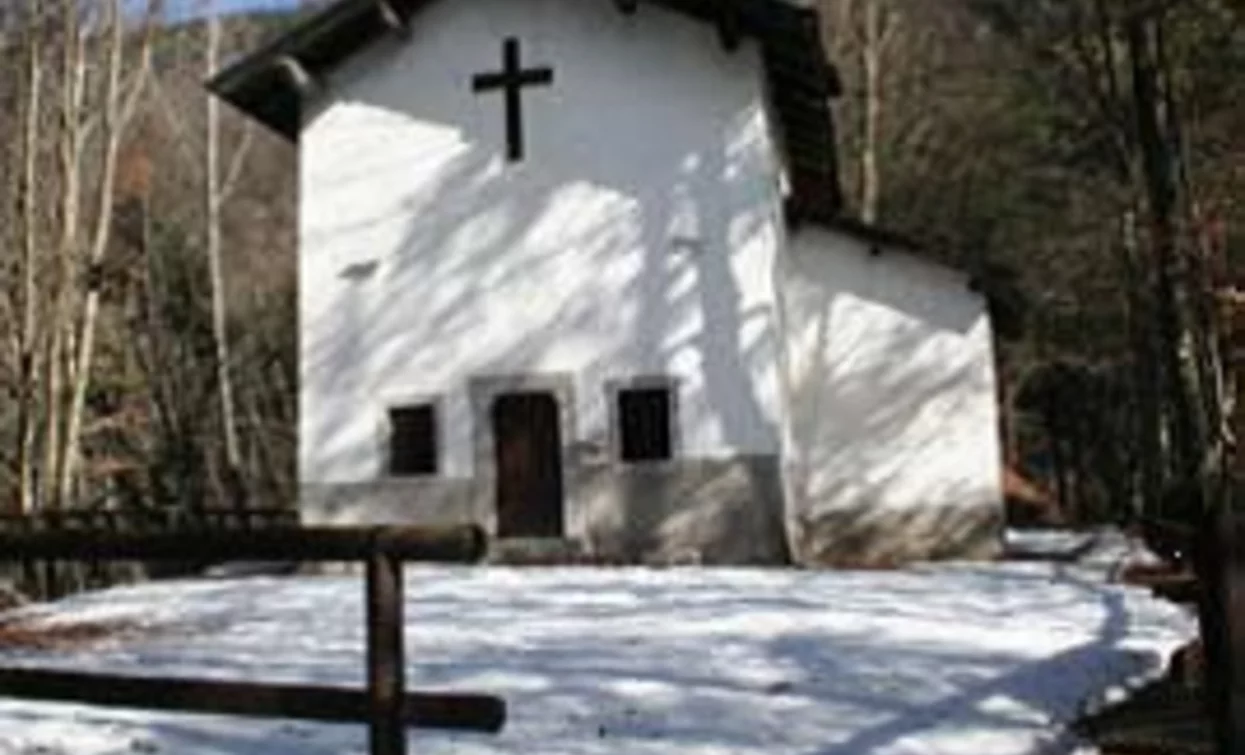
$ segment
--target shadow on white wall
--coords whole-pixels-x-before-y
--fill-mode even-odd
[[[612,155],[609,141],[578,130],[600,119],[569,116],[561,110],[599,111],[616,103],[617,92],[598,92],[599,101],[543,102],[550,118],[564,123],[566,144],[531,146],[527,162],[507,167],[500,162],[494,118],[464,118],[452,101],[427,98],[416,104],[383,76],[359,76],[350,82],[351,99],[337,107],[367,110],[379,123],[375,140],[359,133],[339,147],[360,152],[333,158],[350,166],[328,190],[343,198],[390,184],[403,188],[394,196],[378,195],[367,219],[313,228],[304,245],[340,250],[331,309],[304,325],[303,376],[313,395],[369,396],[406,381],[457,388],[466,375],[572,370],[582,376],[579,414],[585,427],[604,427],[604,380],[636,374],[691,374],[701,400],[687,403],[692,444],[777,452],[774,399],[762,385],[775,382],[778,344],[770,273],[756,263],[772,259],[775,207],[764,119],[753,99],[698,91],[694,77],[667,76],[663,86],[678,89],[678,107],[709,113],[723,133],[704,133],[703,120],[666,117],[666,100],[628,102],[629,141],[622,156]],[[326,402],[311,442],[327,467],[355,466],[374,449],[359,446],[359,407],[347,402]],[[402,234],[393,240],[378,230],[397,215],[404,217]],[[422,170],[430,179],[414,187],[399,175]],[[377,150],[378,139],[395,140],[392,156]],[[396,143],[400,132],[425,137]],[[365,249],[370,233],[383,242]],[[312,116],[321,121],[338,116],[330,112]]]

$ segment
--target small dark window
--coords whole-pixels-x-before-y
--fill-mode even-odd
[[[437,471],[438,453],[436,414],[432,403],[412,406],[390,408],[389,413],[390,429],[389,474],[396,476],[436,475]]]
[[[618,405],[621,459],[630,462],[665,460],[671,458],[673,453],[671,411],[671,391],[665,387],[622,389],[618,394]]]

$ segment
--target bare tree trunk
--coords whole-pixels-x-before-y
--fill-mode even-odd
[[[834,24],[831,30],[837,42],[836,49],[836,57],[841,60],[846,60],[848,52],[851,48],[851,37],[854,32],[850,31],[854,28],[854,0],[837,0],[837,13]]]
[[[1019,467],[1019,460],[1017,438],[1018,437],[1015,404],[1018,391],[1017,382],[1004,379],[999,383],[1000,431],[1003,448],[1003,464],[1007,467]]]
[[[1211,272],[1214,266],[1214,250],[1201,232],[1186,237],[1189,248],[1186,254],[1185,283],[1188,293],[1188,317],[1192,351],[1189,377],[1198,411],[1198,434],[1201,444],[1203,470],[1209,480],[1221,480],[1227,469],[1226,440],[1231,435],[1225,410],[1227,392],[1215,293],[1216,283]],[[1157,62],[1164,95],[1163,105],[1170,136],[1170,149],[1174,165],[1174,192],[1181,197],[1180,210],[1186,222],[1201,228],[1202,219],[1192,177],[1188,132],[1176,93],[1176,78],[1160,27],[1157,43]],[[1224,491],[1218,484],[1211,498],[1212,505],[1220,505]]]
[[[1086,453],[1084,418],[1082,412],[1085,393],[1084,381],[1080,381],[1079,389],[1075,391],[1078,405],[1074,411],[1068,413],[1066,428],[1068,435],[1069,464],[1072,477],[1070,490],[1075,512],[1075,521],[1081,525],[1094,520],[1094,513],[1090,506],[1087,481],[1089,468],[1091,462]]]
[[[1048,410],[1046,422],[1051,462],[1059,508],[1069,523],[1076,523],[1074,508],[1068,482],[1067,460],[1065,456],[1061,428],[1053,417],[1055,412]]]
[[[101,139],[103,146],[102,174],[98,186],[96,223],[87,258],[87,278],[86,295],[75,341],[77,353],[73,363],[73,379],[61,465],[57,482],[57,499],[63,503],[68,499],[79,461],[81,427],[86,393],[91,377],[102,280],[102,262],[110,239],[118,158],[122,137],[143,86],[148,68],[152,25],[149,17],[140,55],[140,65],[133,87],[128,93],[123,91],[121,78],[125,35],[125,23],[120,0],[110,0],[108,16],[110,37],[107,49],[106,87],[102,109]]]
[[[1180,504],[1180,514],[1189,517],[1200,533],[1191,559],[1201,590],[1198,602],[1199,626],[1207,660],[1205,700],[1220,752],[1232,751],[1230,717],[1220,704],[1229,699],[1231,680],[1224,664],[1213,661],[1229,657],[1224,634],[1224,607],[1219,587],[1223,553],[1214,541],[1206,538],[1216,525],[1218,510],[1212,506],[1212,489],[1205,467],[1206,429],[1202,427],[1197,382],[1190,374],[1184,354],[1187,346],[1196,349],[1196,337],[1190,331],[1189,276],[1179,252],[1176,219],[1176,161],[1171,137],[1173,113],[1161,94],[1159,70],[1163,58],[1162,15],[1148,17],[1132,16],[1125,25],[1132,71],[1136,124],[1152,228],[1156,282],[1155,296],[1158,315],[1158,334],[1168,397]]]
[[[33,470],[36,350],[35,292],[36,233],[38,131],[42,82],[40,61],[41,53],[37,15],[29,20],[25,83],[28,88],[24,102],[24,130],[22,142],[23,174],[19,194],[21,204],[22,242],[20,267],[22,278],[19,299],[21,323],[18,339],[17,414],[16,463],[18,483],[18,513],[29,515],[34,509]],[[31,3],[31,15],[38,13],[38,3]]]
[[[1155,32],[1160,20],[1132,16],[1126,25],[1133,84],[1134,110],[1149,212],[1155,271],[1154,295],[1159,353],[1165,388],[1164,393],[1171,410],[1167,413],[1170,423],[1177,480],[1185,495],[1195,495],[1200,487],[1202,461],[1193,399],[1182,354],[1187,334],[1184,322],[1183,281],[1178,255],[1174,213],[1175,185],[1171,148],[1165,137],[1160,111],[1161,105],[1153,45]]]
[[[210,92],[207,97],[206,148],[206,188],[207,252],[209,261],[212,293],[212,319],[215,350],[216,372],[225,460],[225,491],[229,503],[238,504],[242,503],[241,467],[230,366],[230,357],[221,255],[221,208],[224,197],[220,183],[219,167],[220,135],[219,101]],[[221,38],[220,20],[213,3],[209,3],[207,24],[206,73],[210,77],[218,69]]]
[[[863,140],[861,152],[861,219],[867,223],[875,223],[878,218],[880,191],[880,172],[878,162],[882,108],[882,97],[883,13],[882,0],[864,0],[864,42],[860,51],[865,80]]]
[[[62,504],[57,483],[64,466],[63,424],[66,408],[65,386],[67,382],[65,338],[71,326],[70,299],[75,282],[73,258],[78,236],[80,201],[80,177],[82,142],[82,120],[86,73],[85,38],[81,31],[76,3],[68,0],[58,8],[63,15],[60,127],[58,142],[58,157],[61,176],[60,239],[57,252],[58,268],[54,281],[52,314],[48,327],[45,390],[45,459],[42,469],[42,489],[45,508],[59,508]]]
[[[1128,314],[1133,360],[1132,380],[1139,434],[1136,488],[1140,497],[1134,513],[1142,515],[1154,514],[1161,499],[1161,493],[1166,478],[1162,452],[1162,427],[1161,390],[1156,351],[1153,342],[1153,320],[1138,242],[1136,211],[1129,211],[1122,221],[1122,265],[1128,300]]]

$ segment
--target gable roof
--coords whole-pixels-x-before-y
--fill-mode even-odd
[[[837,217],[843,201],[838,175],[835,132],[829,101],[840,93],[839,81],[823,50],[816,11],[793,0],[642,0],[717,26],[722,42],[729,47],[748,36],[760,44],[770,103],[780,132],[777,136],[786,159],[791,192],[791,210],[812,221]],[[315,95],[324,76],[353,55],[389,34],[400,33],[417,13],[434,0],[339,0],[216,75],[206,84],[211,91],[290,140],[298,140],[302,99]],[[616,5],[622,12],[635,12],[641,0],[589,0]]]

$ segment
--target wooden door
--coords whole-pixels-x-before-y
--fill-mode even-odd
[[[497,396],[492,407],[491,416],[496,458],[497,537],[563,537],[563,495],[559,409],[556,399],[549,393],[513,393]]]

